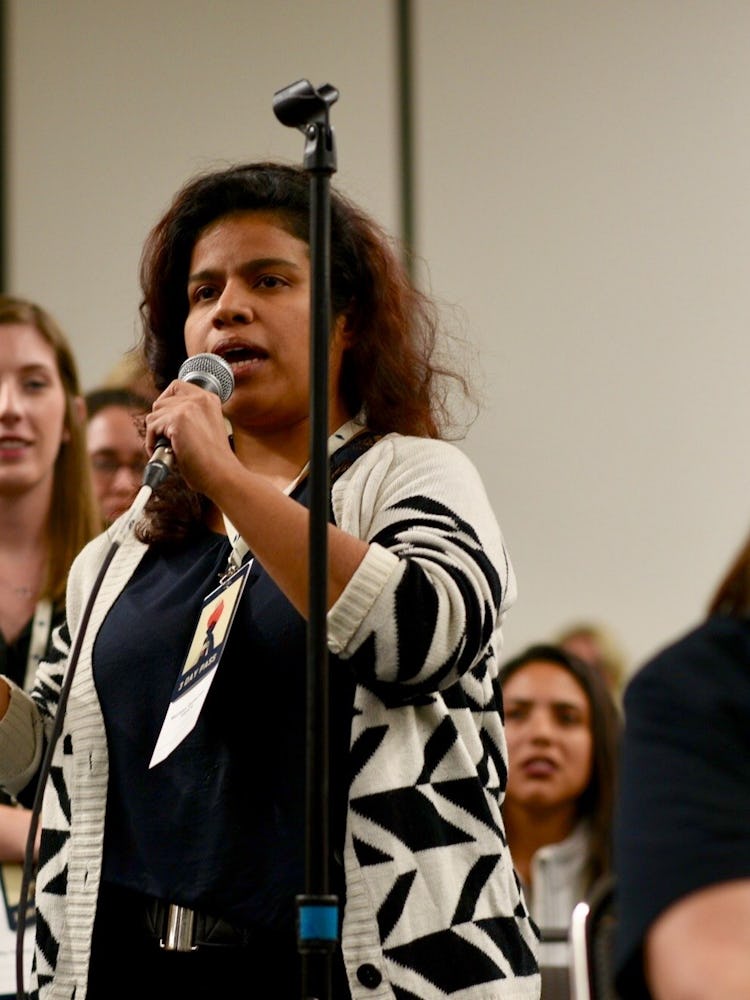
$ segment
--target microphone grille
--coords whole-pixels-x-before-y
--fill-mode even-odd
[[[180,367],[177,379],[197,384],[202,388],[217,395],[223,404],[229,399],[234,389],[234,378],[230,365],[220,356],[210,353],[202,353],[187,358]]]

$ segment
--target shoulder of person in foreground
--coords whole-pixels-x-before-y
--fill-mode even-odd
[[[693,903],[716,885],[750,877],[750,781],[745,763],[750,755],[750,622],[728,617],[713,617],[662,651],[636,673],[625,691],[625,731],[615,835],[615,865],[617,874],[619,916],[617,950],[618,979],[626,995],[640,996],[634,984],[642,979],[644,947],[652,932],[669,913],[692,912]],[[686,927],[681,920],[672,926]]]
[[[711,739],[715,747],[731,747],[732,742],[750,740],[750,727],[746,723],[744,713],[750,706],[750,620],[714,615],[661,650],[634,674],[626,687],[623,700],[626,718],[625,750],[661,748],[691,755],[702,750],[702,740]],[[702,760],[708,768],[719,760],[710,755]]]
[[[411,689],[445,687],[477,663],[490,647],[500,621],[515,598],[515,579],[502,535],[478,471],[468,457],[455,445],[438,440],[387,434],[342,474],[333,487],[332,503],[337,526],[370,542],[369,552],[329,615],[329,640],[333,651],[345,656],[352,655],[372,633],[410,634],[413,653],[420,650],[421,664],[410,661],[408,680]],[[396,641],[379,645],[372,669],[379,682],[403,683],[407,665],[399,659]]]

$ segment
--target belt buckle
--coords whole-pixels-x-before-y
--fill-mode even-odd
[[[171,951],[186,952],[197,950],[197,946],[194,942],[195,919],[196,915],[194,910],[168,902],[166,910],[165,935],[159,939],[160,948]]]

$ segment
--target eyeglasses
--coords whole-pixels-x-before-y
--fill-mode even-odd
[[[141,479],[146,464],[145,459],[137,459],[129,462],[118,459],[115,455],[103,454],[95,454],[91,456],[91,464],[93,472],[97,475],[103,478],[113,478],[122,469],[128,470],[133,477]]]

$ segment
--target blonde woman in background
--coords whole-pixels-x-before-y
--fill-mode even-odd
[[[619,700],[628,677],[628,660],[620,642],[611,629],[602,623],[593,621],[577,621],[560,630],[552,640],[553,644],[558,645],[599,669],[602,673],[613,695]]]
[[[113,389],[127,389],[139,397],[148,401],[149,407],[160,393],[155,387],[152,374],[147,367],[145,359],[138,349],[131,349],[124,353],[102,382],[102,388]]]
[[[0,295],[0,672],[29,689],[39,659],[46,649],[52,627],[63,621],[66,578],[74,557],[88,540],[97,535],[100,525],[93,498],[85,440],[84,408],[75,361],[68,341],[52,317],[40,307],[24,299]],[[21,870],[29,830],[30,812],[4,795],[0,800],[0,860],[3,872],[2,911],[0,915],[0,995],[15,996],[15,910]],[[33,945],[33,934],[29,934],[28,949]]]

